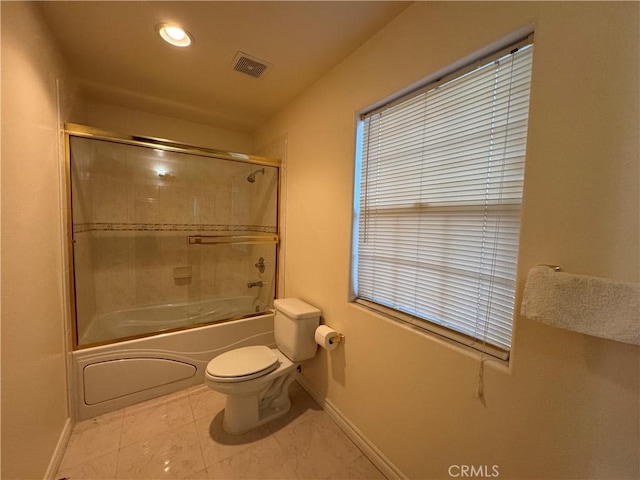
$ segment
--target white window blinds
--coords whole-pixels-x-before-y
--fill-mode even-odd
[[[510,348],[526,141],[533,44],[529,42],[512,48],[484,62],[363,116],[360,129],[361,155],[356,190],[353,290],[357,301],[382,310],[410,322],[445,335],[451,330],[464,334],[452,337],[467,339],[469,344],[507,359]]]

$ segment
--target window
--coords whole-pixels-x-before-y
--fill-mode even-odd
[[[358,130],[359,147],[355,203],[352,288],[355,301],[422,328],[433,331],[504,359],[508,358],[511,340],[527,127],[533,45],[530,38],[432,84],[363,115]]]

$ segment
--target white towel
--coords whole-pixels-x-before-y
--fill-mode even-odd
[[[587,276],[557,272],[546,266],[537,266],[529,271],[526,282],[521,310],[522,315],[546,324],[567,329],[586,334],[631,344],[640,345],[640,284]]]

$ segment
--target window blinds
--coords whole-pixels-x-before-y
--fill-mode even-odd
[[[453,330],[471,339],[470,344],[485,350],[487,345],[497,347],[500,356],[506,359],[510,348],[527,128],[530,83],[533,46],[527,43],[485,62],[364,116],[361,128],[361,156],[356,195],[353,289],[358,302],[390,309],[400,318],[441,333]]]

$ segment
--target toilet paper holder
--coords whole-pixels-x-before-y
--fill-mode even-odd
[[[326,350],[331,351],[337,348],[339,344],[344,342],[344,335],[338,332],[329,326],[327,325],[319,325],[316,329],[314,335],[315,343]]]

